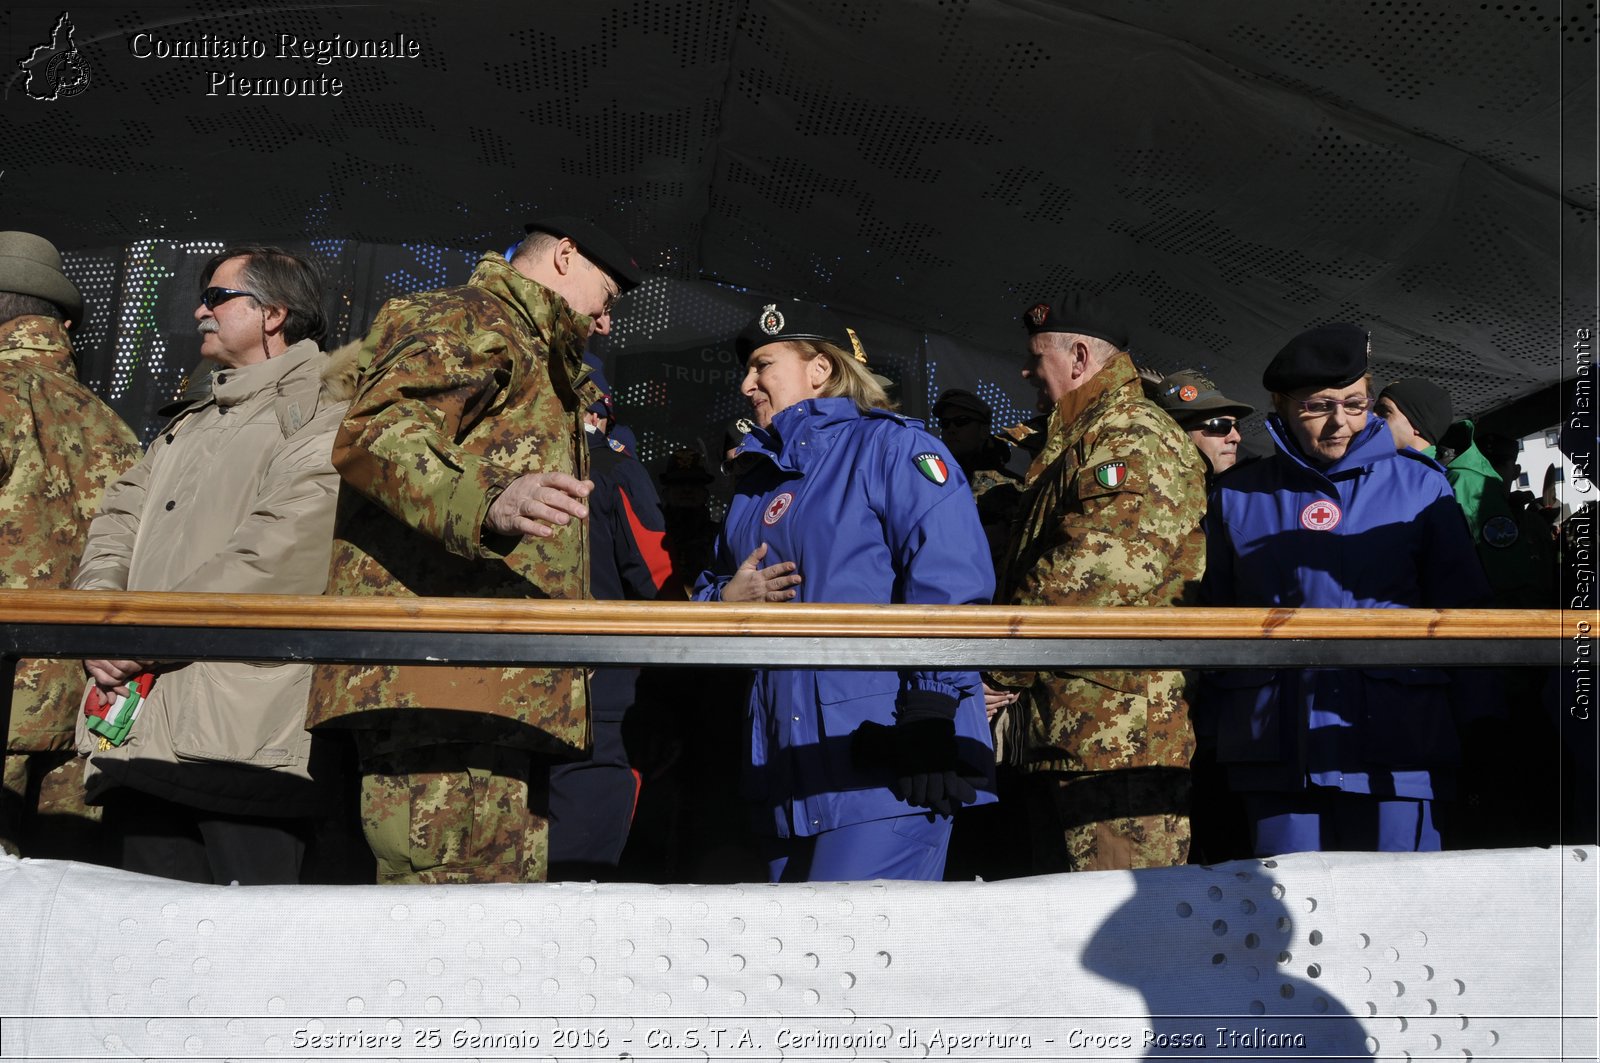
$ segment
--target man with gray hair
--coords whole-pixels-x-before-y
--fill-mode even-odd
[[[28,232],[0,232],[0,528],[0,586],[9,589],[66,589],[82,551],[87,530],[106,485],[139,459],[137,438],[121,419],[78,380],[69,331],[86,313],[81,293],[63,273],[61,255],[49,241]],[[71,739],[85,680],[76,660],[24,660],[18,665],[11,704],[0,805],[0,849],[32,856],[94,860],[99,811],[83,803],[82,769],[76,762]]]
[[[1092,297],[1070,292],[1056,303],[1040,303],[1023,314],[1030,350],[1023,371],[1050,409],[1045,445],[1028,470],[995,602],[1019,605],[1114,606],[1175,605],[1194,598],[1204,567],[1205,466],[1199,453],[1168,416],[1144,397],[1128,348],[1127,329],[1111,310]],[[1021,749],[1035,872],[1126,869],[1183,864],[1189,850],[1189,765],[1194,746],[1180,672],[1074,669],[1050,672],[995,672],[986,676],[991,707],[1020,695],[1007,714],[1019,714],[1023,726],[1007,745]]]
[[[318,348],[325,331],[320,273],[310,260],[277,248],[251,245],[226,249],[207,263],[195,315],[202,356],[215,364],[209,390],[186,405],[157,437],[142,461],[109,488],[73,585],[81,589],[237,593],[320,594],[326,585],[338,476],[330,461],[332,443],[353,386],[353,349],[343,363]],[[79,729],[79,749],[90,756],[86,777],[90,799],[104,803],[106,828],[122,868],[201,883],[281,884],[297,882],[311,821],[328,803],[304,719],[311,667],[296,663],[145,662],[101,659],[83,665],[100,690],[117,695],[135,683],[147,694],[131,730],[121,742]]]

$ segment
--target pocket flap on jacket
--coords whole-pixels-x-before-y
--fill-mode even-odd
[[[900,678],[898,672],[837,670],[815,672],[818,701],[822,704],[829,704],[866,697],[892,697],[897,694],[900,686]]]

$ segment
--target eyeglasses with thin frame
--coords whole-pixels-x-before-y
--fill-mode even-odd
[[[202,304],[209,310],[215,311],[216,307],[236,297],[246,296],[259,300],[259,296],[249,291],[212,286],[204,289],[200,297]]]
[[[1198,425],[1198,430],[1208,436],[1226,437],[1236,429],[1238,422],[1238,418],[1232,417],[1218,417],[1206,420]]]
[[[615,303],[621,294],[620,288],[608,272],[586,256],[584,256],[584,260],[601,275],[606,287],[606,295],[601,312],[598,316],[608,315],[612,310]]]
[[[1318,398],[1295,401],[1302,414],[1313,417],[1323,417],[1332,414],[1336,408],[1351,416],[1359,416],[1365,414],[1372,405],[1371,397],[1363,396],[1337,400],[1325,398]]]

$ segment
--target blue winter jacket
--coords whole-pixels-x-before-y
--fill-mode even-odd
[[[1223,606],[1381,608],[1458,608],[1484,605],[1490,597],[1464,517],[1438,464],[1419,455],[1399,454],[1385,423],[1372,414],[1341,459],[1322,468],[1305,459],[1275,414],[1266,423],[1278,451],[1267,458],[1236,467],[1215,480],[1207,520],[1207,567],[1201,590],[1206,604]],[[1309,783],[1373,795],[1431,799],[1440,783],[1448,790],[1459,754],[1458,725],[1491,708],[1471,690],[1471,674],[1429,668],[1228,672],[1207,675],[1199,726],[1228,770],[1234,790],[1299,790]]]
[[[739,478],[718,545],[713,569],[701,575],[696,598],[715,601],[739,564],[764,541],[770,547],[763,566],[793,560],[802,579],[796,602],[983,604],[993,597],[993,575],[986,541],[971,491],[947,448],[913,421],[882,409],[861,413],[849,398],[808,399],[778,412],[770,433],[758,429],[745,437],[740,452],[763,458]],[[924,812],[894,797],[885,771],[858,770],[850,759],[850,736],[866,720],[892,725],[901,692],[920,688],[959,698],[955,729],[969,774],[990,780],[980,787],[980,804],[992,801],[993,756],[978,673],[931,668],[890,671],[776,669],[756,673],[748,703],[752,729],[745,780],[747,796],[770,811],[770,830],[779,837],[808,836],[846,825]]]

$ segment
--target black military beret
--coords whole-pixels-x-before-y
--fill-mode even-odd
[[[1452,404],[1449,394],[1437,385],[1423,378],[1408,378],[1390,383],[1380,394],[1379,399],[1388,398],[1411,423],[1418,433],[1431,444],[1438,444],[1449,427],[1452,419]]]
[[[1358,324],[1338,323],[1319,326],[1301,333],[1279,351],[1263,373],[1262,384],[1270,392],[1284,394],[1305,388],[1344,387],[1360,379],[1366,374],[1370,355],[1370,333]]]
[[[550,216],[525,223],[525,232],[543,232],[572,240],[582,254],[609,274],[617,281],[620,291],[627,291],[641,284],[642,276],[636,261],[621,243],[597,225],[582,218],[566,216]]]
[[[1108,306],[1092,296],[1081,292],[1068,292],[1056,303],[1039,303],[1026,310],[1021,318],[1030,335],[1046,332],[1064,332],[1092,336],[1109,342],[1119,350],[1126,350],[1128,346],[1128,331],[1126,325]]]
[[[986,425],[990,423],[992,418],[992,409],[972,392],[961,389],[949,389],[944,392],[932,408],[932,414],[938,419],[954,413],[965,413],[981,421]]]
[[[741,331],[736,340],[737,353],[742,360],[755,350],[772,343],[799,340],[807,340],[829,342],[848,352],[852,350],[852,342],[844,325],[829,311],[820,305],[787,298],[765,305],[752,321]]]

